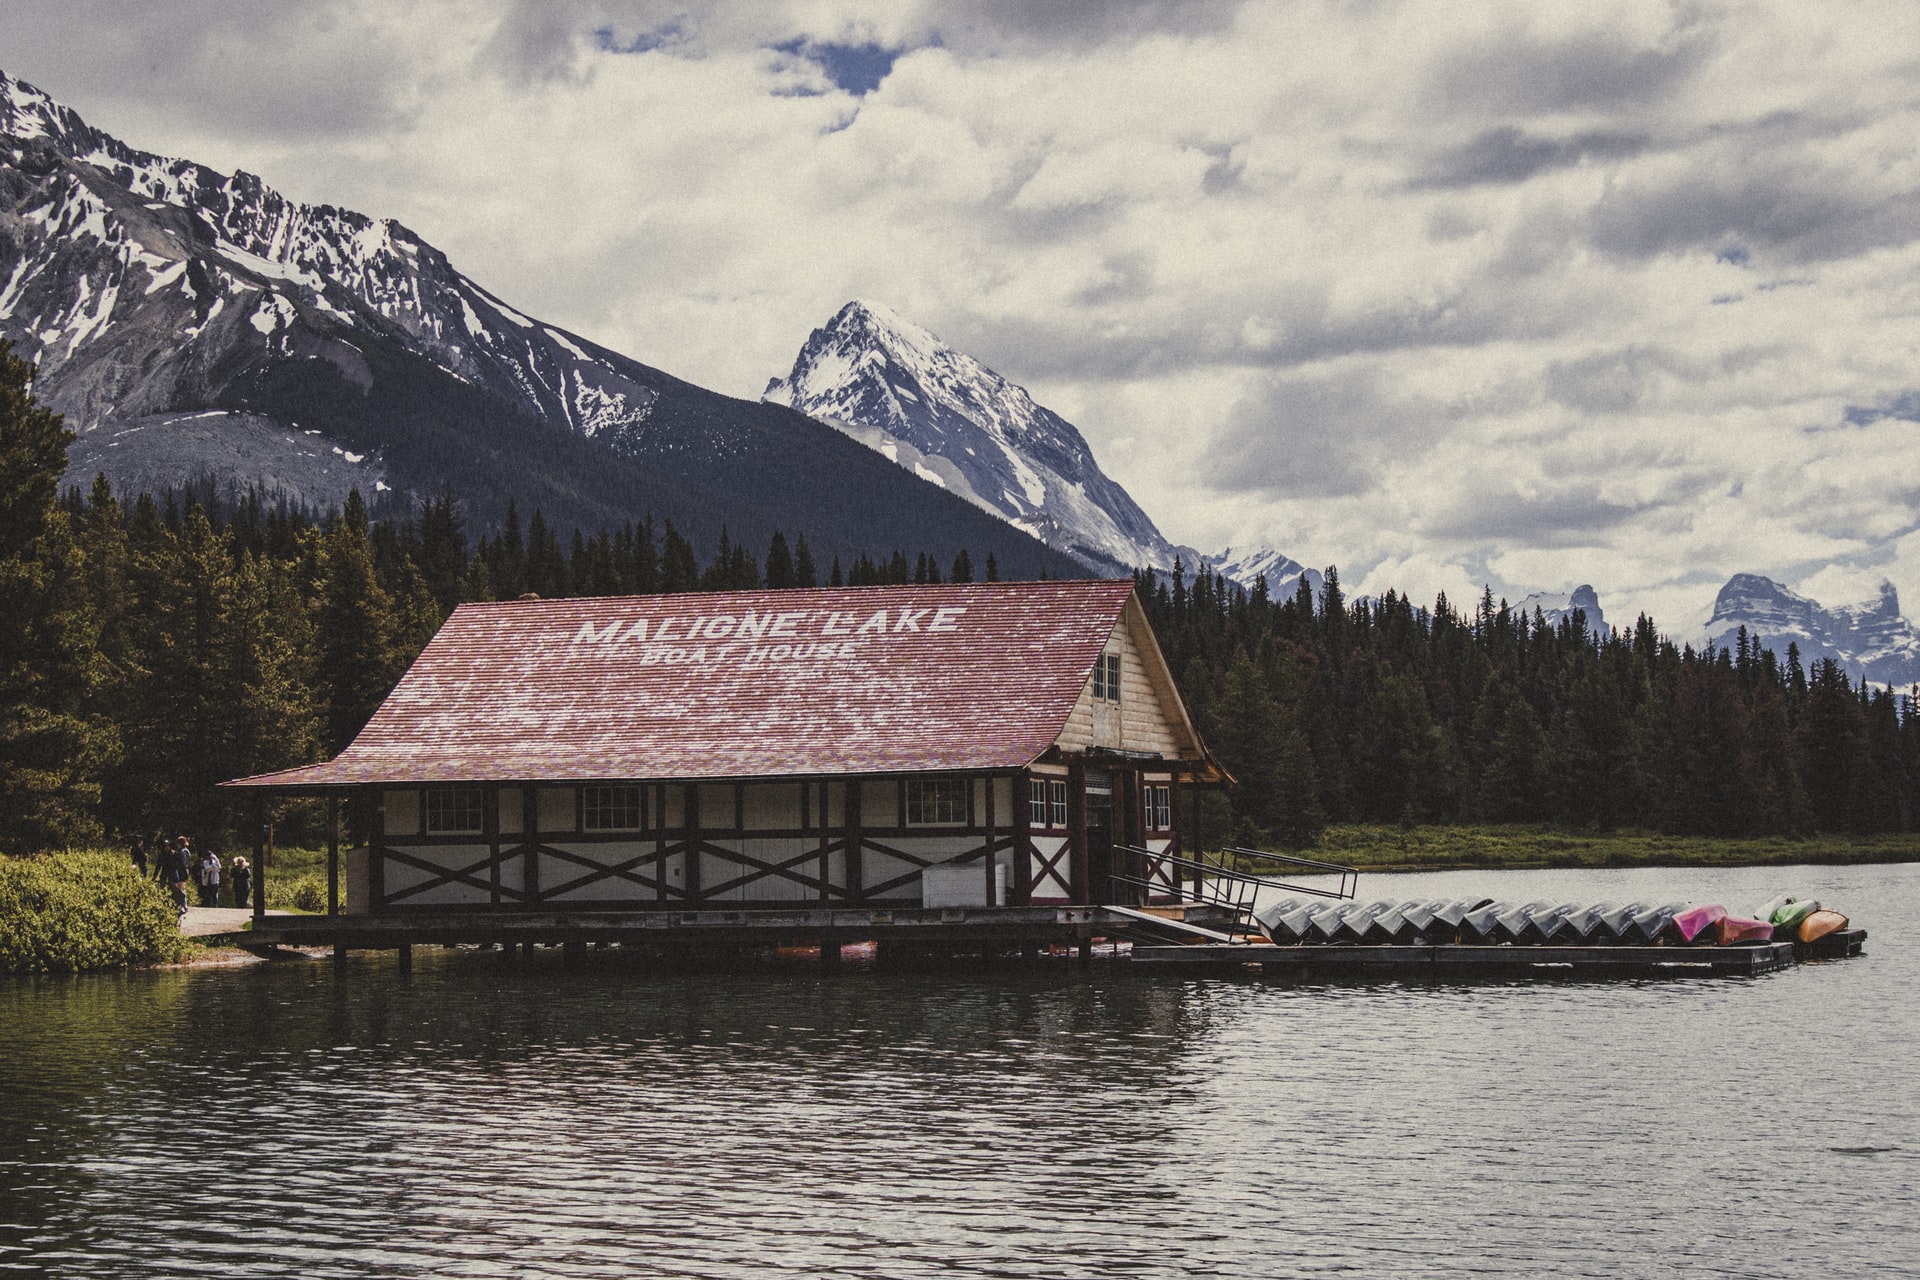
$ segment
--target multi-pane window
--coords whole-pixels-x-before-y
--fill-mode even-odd
[[[1149,829],[1157,831],[1171,830],[1170,785],[1152,785],[1145,788],[1147,807],[1147,824]]]
[[[425,790],[425,830],[429,833],[477,833],[483,829],[483,795],[479,787],[432,787]]]
[[[907,824],[912,825],[964,824],[968,818],[967,780],[962,778],[914,778],[908,780],[906,790]]]
[[[1096,700],[1119,701],[1121,694],[1120,657],[1117,653],[1097,657],[1093,670],[1093,696]]]
[[[637,785],[614,785],[610,786],[590,786],[582,788],[582,812],[584,829],[590,831],[638,830],[643,824],[642,789]]]
[[[1030,781],[1030,825],[1037,827],[1065,827],[1067,820],[1067,784],[1063,781],[1036,778]]]

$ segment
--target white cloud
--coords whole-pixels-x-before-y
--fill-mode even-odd
[[[981,0],[877,6],[819,0],[741,7],[618,0],[403,8],[349,0],[289,10],[203,0],[165,15],[89,0],[11,23],[7,66],[135,144],[256,171],[292,195],[399,217],[517,307],[697,382],[746,396],[786,369],[805,334],[852,296],[879,298],[1024,384],[1082,428],[1103,461],[1175,539],[1207,546],[1269,541],[1310,564],[1340,563],[1350,589],[1521,594],[1593,582],[1611,616],[1702,617],[1717,585],[1737,570],[1835,589],[1885,574],[1920,601],[1915,520],[1920,424],[1847,410],[1894,406],[1920,388],[1920,92],[1906,66],[1920,19],[1911,5],[1544,4],[1030,5]],[[774,46],[871,45],[900,54],[876,90],[838,90],[822,62]]]

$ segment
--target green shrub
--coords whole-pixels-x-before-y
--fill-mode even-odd
[[[175,909],[161,886],[138,876],[123,853],[71,850],[22,858],[0,857],[0,972],[65,972],[154,963],[175,958],[183,951]]]
[[[306,874],[294,876],[276,876],[269,874],[266,881],[268,904],[270,909],[324,912],[327,904],[325,875]]]

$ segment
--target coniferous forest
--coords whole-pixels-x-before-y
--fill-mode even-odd
[[[1742,634],[1733,649],[1698,651],[1672,643],[1643,615],[1630,630],[1595,640],[1579,612],[1555,627],[1484,595],[1468,615],[1441,597],[1429,611],[1390,591],[1377,601],[1344,601],[1335,569],[1328,568],[1323,599],[1276,599],[1231,588],[1217,576],[1158,583],[1142,574],[1140,591],[1167,657],[1209,742],[1239,782],[1222,806],[1236,842],[1308,846],[1327,823],[1546,823],[1591,830],[1642,828],[1686,836],[1906,833],[1920,825],[1920,724],[1915,694],[1857,685],[1830,659],[1805,667],[1792,647],[1784,662]]]
[[[409,512],[375,520],[356,494],[339,510],[313,514],[247,495],[186,491],[122,500],[104,481],[59,493],[69,432],[28,395],[31,368],[0,349],[0,848],[14,854],[139,830],[188,830],[220,842],[241,818],[218,781],[328,757],[346,746],[456,603],[475,600],[845,584],[994,580],[998,566],[903,552],[818,564],[802,531],[775,533],[763,552],[721,537],[704,555],[668,522],[567,534],[510,507],[501,529],[473,538],[451,492]],[[1912,696],[1854,686],[1831,662],[1807,669],[1742,642],[1728,653],[1676,648],[1643,616],[1631,631],[1595,642],[1578,618],[1553,628],[1484,597],[1469,617],[1442,599],[1429,611],[1395,595],[1347,604],[1331,568],[1323,598],[1271,599],[1207,575],[1139,578],[1149,616],[1204,733],[1239,785],[1213,802],[1208,831],[1246,843],[1310,846],[1327,822],[1526,822],[1723,835],[1909,831],[1920,821],[1920,725]]]

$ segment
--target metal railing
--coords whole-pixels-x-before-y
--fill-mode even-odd
[[[1237,847],[1229,847],[1222,853],[1241,859],[1279,864],[1280,870],[1340,876],[1337,889],[1318,888],[1279,881],[1266,876],[1259,877],[1262,883],[1297,894],[1338,899],[1353,899],[1357,891],[1358,868],[1349,865]]]
[[[1234,915],[1230,931],[1249,935],[1257,930],[1252,918],[1257,895],[1264,887],[1296,894],[1337,899],[1353,899],[1357,888],[1358,869],[1348,865],[1234,847],[1223,850],[1221,856],[1277,864],[1277,870],[1338,875],[1338,888],[1322,888],[1281,881],[1270,876],[1242,870],[1226,862],[1151,851],[1137,846],[1115,845],[1116,867],[1112,874],[1113,883],[1143,890],[1147,898],[1171,892],[1177,901],[1189,901],[1224,908]],[[1122,868],[1144,867],[1144,877]]]

